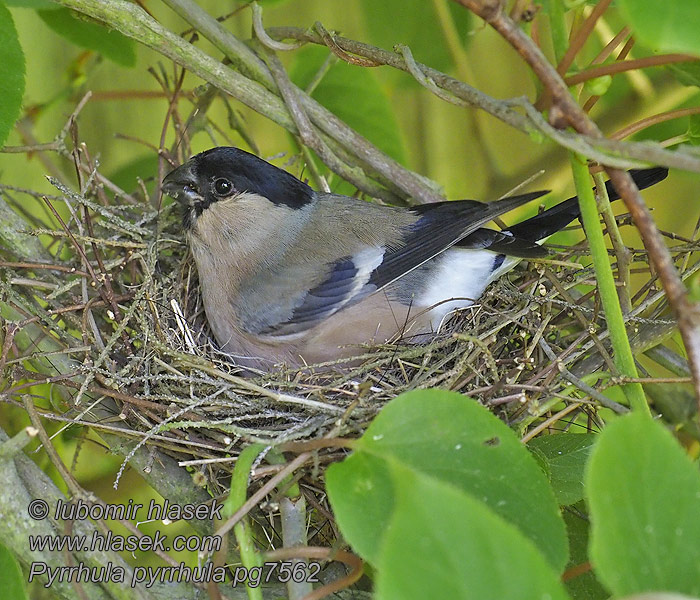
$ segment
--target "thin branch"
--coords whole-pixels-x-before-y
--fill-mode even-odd
[[[315,30],[319,33],[325,45],[339,58],[350,64],[366,67],[376,67],[382,64],[370,59],[366,59],[352,55],[346,52],[336,43],[334,38],[318,20],[314,25]]]
[[[392,195],[388,195],[385,190],[364,180],[360,171],[349,166],[335,155],[314,128],[300,98],[301,90],[293,85],[277,56],[270,49],[264,48],[266,62],[296,126],[303,145],[314,150],[330,169],[357,187],[366,189],[374,196],[391,202],[397,199]],[[364,186],[369,183],[369,188]]]
[[[611,139],[623,139],[640,131],[646,128],[666,121],[693,115],[700,114],[700,107],[694,107],[678,109],[658,114],[642,119],[623,128],[610,135]]]
[[[436,184],[406,169],[374,146],[324,107],[300,90],[299,96],[314,125],[338,143],[351,155],[355,156],[360,161],[357,166],[368,165],[381,176],[383,185],[394,185],[412,198],[420,202],[433,202],[443,200]],[[235,64],[252,61],[259,75],[255,79],[276,93],[274,79],[269,71],[258,72],[258,64],[261,60],[249,47],[238,40],[197,4],[189,0],[164,0],[220,50]],[[94,5],[95,0],[78,0],[82,3],[89,2]],[[261,112],[255,104],[247,104],[255,110]],[[224,90],[237,98],[235,91]],[[298,133],[293,126],[289,129],[293,134]],[[218,85],[216,80],[207,80]],[[362,191],[373,193],[361,187]],[[286,114],[286,107],[282,107]]]
[[[62,148],[62,142],[56,141],[52,142],[32,145],[12,146],[5,146],[0,149],[0,153],[31,153],[36,152],[57,151]]]
[[[548,359],[554,363],[562,377],[571,383],[576,387],[607,408],[609,408],[619,414],[624,414],[628,412],[628,408],[610,399],[587,384],[568,370],[561,359],[554,352],[544,338],[540,338],[538,342]]]
[[[694,56],[682,54],[667,54],[665,55],[658,55],[635,59],[622,61],[618,61],[608,64],[589,68],[565,78],[566,85],[570,86],[603,76],[616,74],[637,69],[654,67],[683,62],[698,62]]]
[[[159,25],[136,5],[120,0],[105,3],[98,0],[56,0],[61,4],[90,16],[170,58],[193,73],[294,133],[298,133],[283,103],[266,87],[273,80],[269,72],[259,72],[257,64],[261,59],[250,57],[251,50],[246,46],[241,59],[253,61],[247,68],[256,71],[261,80],[253,80],[225,66]],[[525,133],[541,132],[563,146],[609,165],[625,168],[654,164],[700,172],[700,157],[683,149],[669,151],[657,144],[621,142],[561,131],[555,136],[539,113],[534,109],[524,116],[516,108],[523,103],[497,100],[439,71],[420,65],[421,70],[440,87],[466,100],[469,105],[483,109],[508,124]],[[406,195],[419,202],[434,202],[442,199],[434,182],[410,172],[382,153],[311,98],[302,93],[304,105],[313,123],[343,148],[352,153],[354,165],[372,167],[383,185],[394,185]],[[177,6],[205,29],[197,29],[218,47],[229,53],[242,46],[229,41],[233,36],[191,0],[167,0],[170,5]],[[405,61],[395,53],[333,35],[333,44],[347,52],[407,71]],[[319,33],[296,28],[284,27],[265,30],[274,39],[295,39],[326,45]]]
[[[273,50],[282,51],[293,51],[303,46],[303,42],[299,42],[292,44],[285,43],[274,40],[267,34],[264,28],[262,20],[262,11],[257,2],[253,1],[251,4],[253,16],[253,27],[256,37],[267,47]]]

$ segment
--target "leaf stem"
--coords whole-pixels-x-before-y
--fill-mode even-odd
[[[632,70],[662,66],[674,63],[694,62],[698,59],[690,55],[680,54],[664,54],[610,63],[610,64],[591,67],[565,78],[565,83],[570,86],[606,75],[612,75]]]

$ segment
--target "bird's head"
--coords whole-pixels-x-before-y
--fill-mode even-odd
[[[274,205],[283,205],[295,209],[301,208],[312,201],[314,192],[310,187],[292,175],[249,153],[234,147],[217,147],[198,154],[182,165],[169,173],[163,180],[163,192],[181,202],[183,207],[185,228],[189,229],[203,212],[220,201],[235,201],[236,197],[244,193],[255,194],[270,201]]]

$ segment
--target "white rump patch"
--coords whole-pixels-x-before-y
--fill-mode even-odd
[[[502,264],[494,271],[494,263],[499,254],[488,250],[451,248],[438,258],[438,263],[432,274],[432,281],[423,294],[416,299],[417,307],[424,308],[435,306],[429,312],[433,329],[436,330],[445,317],[452,311],[472,305],[483,293],[487,285],[511,269],[522,259],[513,257],[506,257]]]

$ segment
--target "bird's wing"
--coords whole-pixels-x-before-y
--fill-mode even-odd
[[[307,330],[338,311],[378,291],[424,264],[473,233],[490,220],[520,205],[542,196],[548,192],[533,192],[486,204],[469,200],[445,202],[422,206],[412,209],[417,218],[411,225],[403,228],[400,238],[393,244],[366,246],[354,254],[345,256],[328,264],[325,278],[306,293],[291,311],[277,315],[277,319],[267,319],[265,326],[257,329],[256,333],[277,337],[296,334]]]
[[[383,248],[369,246],[353,255],[342,258],[326,266],[327,270],[323,280],[313,287],[284,314],[277,314],[277,319],[270,318],[265,326],[255,332],[263,335],[280,336],[294,335],[305,331],[348,305],[357,302],[377,289],[369,283],[370,276],[382,262],[385,252]]]

